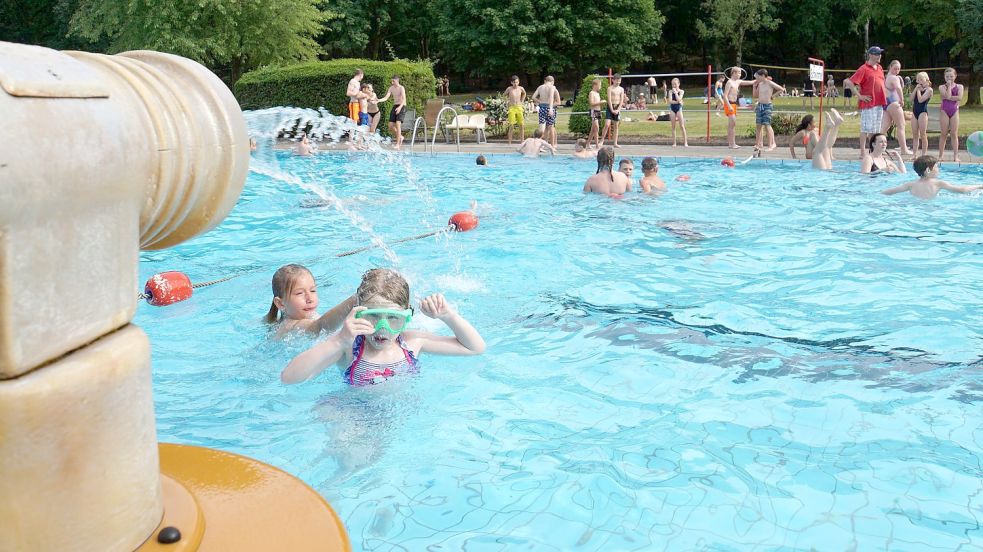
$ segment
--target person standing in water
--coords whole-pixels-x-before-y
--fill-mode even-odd
[[[583,193],[596,193],[603,194],[616,199],[620,199],[624,193],[631,191],[629,178],[622,172],[613,170],[615,155],[613,147],[605,146],[599,149],[597,155],[597,173],[588,178],[583,189]]]

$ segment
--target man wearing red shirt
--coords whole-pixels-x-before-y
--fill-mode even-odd
[[[884,71],[879,62],[884,50],[877,46],[872,46],[867,51],[867,61],[850,77],[844,81],[844,85],[852,90],[853,94],[858,97],[861,117],[860,143],[862,153],[868,146],[868,140],[870,135],[880,132],[881,124],[884,108],[887,104]]]

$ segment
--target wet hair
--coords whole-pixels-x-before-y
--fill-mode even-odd
[[[613,172],[613,168],[615,153],[612,146],[604,146],[599,149],[597,155],[597,170],[595,174],[601,173],[602,169],[608,170],[612,183],[614,181],[613,176],[609,173]]]
[[[763,68],[758,70],[754,73],[755,77],[767,77],[768,73],[766,69]]]
[[[913,164],[915,172],[920,176],[924,176],[925,172],[935,166],[939,161],[935,156],[929,155],[924,155],[915,159]]]
[[[587,140],[583,138],[581,138],[576,141],[576,147],[580,148],[581,150],[586,149],[587,144]]]
[[[634,165],[633,161],[629,158],[622,158],[619,162],[619,171],[622,167],[629,166],[634,167]]]
[[[541,138],[543,135],[543,131],[537,128],[534,132],[534,138]]]
[[[280,267],[274,274],[272,280],[272,291],[274,298],[279,298],[282,300],[290,295],[294,289],[299,278],[305,274],[314,277],[308,268],[298,264],[290,264]],[[270,308],[263,321],[270,324],[278,322],[282,319],[282,314],[280,310],[273,301]]]
[[[875,133],[870,135],[869,139],[869,143],[868,147],[870,152],[873,152],[876,138],[880,136],[885,136],[886,139],[886,137],[884,134],[880,133]]]
[[[484,155],[478,155],[476,158],[476,164],[482,166],[487,165],[487,160]]]
[[[641,167],[642,165],[643,172],[647,173],[656,170],[658,167],[658,159],[653,157],[646,157],[642,160]]]
[[[810,114],[803,116],[803,117],[799,124],[796,128],[795,133],[802,131],[807,129],[810,124],[812,124],[814,120],[814,116]]]
[[[409,286],[405,279],[399,274],[393,270],[376,268],[364,273],[356,294],[358,305],[363,305],[371,298],[378,296],[395,303],[405,309],[410,307]]]

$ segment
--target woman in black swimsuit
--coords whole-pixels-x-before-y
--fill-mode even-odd
[[[899,152],[895,151],[889,153],[895,157],[896,163],[889,158],[885,154],[887,147],[887,138],[884,134],[876,133],[870,136],[869,147],[869,151],[866,151],[861,164],[861,173],[867,174],[877,172],[898,173],[906,173],[906,168]]]

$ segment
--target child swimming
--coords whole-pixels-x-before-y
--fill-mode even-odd
[[[476,355],[485,351],[485,342],[469,322],[456,313],[439,293],[428,296],[419,303],[419,310],[429,317],[441,320],[455,333],[453,337],[406,329],[414,313],[410,305],[409,287],[405,279],[394,271],[386,269],[372,269],[364,274],[356,295],[357,306],[353,307],[344,321],[342,330],[295,357],[281,373],[281,381],[286,384],[300,383],[316,376],[331,364],[337,363],[343,370],[345,381],[354,386],[380,383],[400,373],[413,373],[419,370],[418,356],[424,352],[442,355]]]
[[[968,193],[976,190],[983,189],[983,185],[957,186],[938,178],[940,171],[939,159],[929,155],[924,155],[917,158],[914,162],[914,168],[920,179],[908,182],[896,187],[891,188],[881,191],[886,195],[892,195],[906,191],[921,199],[934,199],[941,188],[956,193]]]
[[[355,305],[355,295],[337,305],[321,316],[317,317],[317,309],[319,302],[316,283],[312,274],[306,267],[296,264],[289,264],[279,268],[274,275],[272,281],[273,300],[264,321],[269,324],[278,324],[274,338],[281,339],[290,332],[301,331],[314,335],[324,331],[331,332],[340,327],[346,314]]]
[[[655,194],[660,193],[666,190],[666,185],[662,178],[658,176],[658,159],[653,157],[647,157],[642,160],[643,179],[642,177],[639,182],[642,192],[648,194]]]

